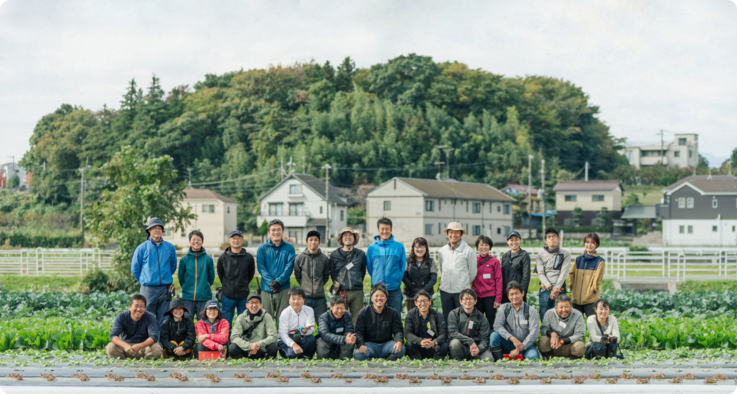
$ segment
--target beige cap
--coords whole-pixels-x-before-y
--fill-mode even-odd
[[[465,234],[465,230],[463,226],[458,222],[450,222],[447,227],[444,231],[447,235],[448,230],[458,230],[462,232],[462,235]]]
[[[342,236],[347,232],[353,233],[354,237],[354,245],[357,244],[360,238],[360,233],[358,230],[354,229],[351,227],[344,227],[340,232],[338,235],[338,242],[342,247],[343,245]]]

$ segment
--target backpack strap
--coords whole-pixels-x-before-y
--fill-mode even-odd
[[[529,306],[526,302],[524,305],[524,314],[525,318],[529,323]]]

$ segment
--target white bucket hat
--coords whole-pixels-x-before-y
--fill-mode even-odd
[[[463,226],[458,222],[450,222],[447,227],[444,231],[447,235],[448,230],[458,230],[462,232],[462,236],[463,235],[465,234],[465,230]]]

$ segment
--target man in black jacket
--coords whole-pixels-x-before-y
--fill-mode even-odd
[[[304,305],[313,308],[316,319],[327,311],[327,306],[325,298],[325,285],[330,277],[330,260],[320,249],[320,232],[313,230],[308,232],[306,240],[307,246],[303,252],[296,257],[294,267],[294,275],[299,285],[305,292],[305,300]]]
[[[363,307],[364,296],[363,287],[363,281],[366,275],[367,267],[366,255],[364,251],[355,247],[360,238],[360,233],[350,227],[344,227],[338,235],[338,241],[341,247],[333,251],[330,255],[330,265],[331,277],[333,284],[332,290],[339,284],[339,288],[336,295],[344,297],[346,305],[352,316],[354,328],[355,327],[358,314]]]
[[[246,251],[242,246],[243,242],[243,236],[242,232],[238,230],[230,231],[228,241],[230,245],[218,259],[217,264],[217,273],[222,285],[222,308],[223,318],[228,321],[231,328],[236,307],[238,316],[246,311],[246,304],[247,298],[250,292],[249,285],[255,274],[255,262],[253,256]]]
[[[475,305],[477,301],[477,296],[474,290],[470,289],[463,289],[459,296],[462,307],[455,309],[450,312],[448,319],[448,332],[451,339],[449,349],[451,359],[459,360],[482,359],[494,360],[489,348],[489,341],[491,332],[489,323],[485,316],[475,309]]]
[[[531,260],[528,253],[520,248],[521,244],[521,235],[516,231],[511,231],[507,236],[507,243],[511,250],[502,255],[501,262],[501,266],[503,282],[503,291],[501,305],[510,302],[506,291],[510,282],[516,282],[520,284],[524,290],[523,302],[527,302],[527,294],[529,286],[531,274]]]
[[[359,361],[363,361],[373,358],[386,358],[393,361],[403,357],[406,350],[403,344],[403,328],[399,312],[387,306],[388,292],[383,283],[379,282],[371,289],[370,296],[372,304],[361,310],[358,315],[356,327],[356,344],[358,351],[354,354],[354,358]]]
[[[160,342],[163,348],[163,358],[172,358],[178,360],[191,359],[194,353],[193,349],[196,338],[196,333],[195,326],[192,319],[184,316],[188,312],[183,299],[173,299],[170,304],[169,311],[164,314],[169,317],[163,321],[160,333]]]
[[[434,358],[439,360],[444,358],[448,351],[448,341],[446,324],[441,313],[430,307],[431,303],[431,297],[429,293],[424,290],[419,290],[415,295],[414,300],[416,307],[407,313],[405,320],[406,353],[412,360],[421,359],[430,359]]]
[[[317,355],[318,359],[351,359],[353,355],[356,338],[351,313],[346,311],[344,298],[339,296],[333,296],[330,302],[330,310],[321,315],[318,322],[319,336],[317,340]]]

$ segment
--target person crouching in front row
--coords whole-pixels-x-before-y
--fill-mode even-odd
[[[405,320],[406,353],[412,360],[423,359],[435,359],[439,360],[444,359],[447,354],[449,345],[447,329],[445,321],[441,313],[431,307],[431,295],[422,288],[415,293],[413,302],[416,307],[410,310],[407,314]]]
[[[491,330],[487,318],[476,309],[477,296],[474,290],[470,289],[465,289],[460,292],[459,296],[461,307],[451,311],[448,317],[448,332],[451,339],[449,347],[450,358],[456,360],[489,359],[494,360],[489,348],[489,341]]]
[[[363,361],[373,358],[384,358],[393,361],[403,357],[406,350],[403,344],[403,329],[400,315],[398,311],[388,306],[387,303],[389,292],[382,282],[378,282],[371,288],[370,297],[372,304],[362,309],[359,313],[356,324],[356,344],[358,351],[354,353],[354,358],[359,361]]]
[[[510,281],[506,290],[509,301],[500,307],[493,324],[493,331],[490,337],[490,343],[491,351],[495,361],[502,359],[504,354],[508,354],[511,359],[515,359],[518,355],[522,355],[525,359],[539,359],[540,355],[535,347],[535,343],[538,338],[540,325],[537,310],[523,301],[525,292],[521,284],[515,281]]]
[[[542,357],[546,359],[552,356],[561,357],[567,357],[573,359],[581,358],[585,352],[585,346],[583,341],[585,334],[585,325],[582,313],[572,308],[571,299],[566,295],[562,294],[555,298],[555,308],[547,311],[544,317],[541,329],[541,336],[539,340],[539,347]]]
[[[262,301],[260,295],[253,293],[247,296],[246,305],[246,310],[237,317],[233,325],[230,337],[231,343],[227,349],[231,359],[237,359],[245,357],[251,359],[275,358],[278,350],[277,345],[278,335],[276,327],[272,316],[264,311],[262,307]]]
[[[106,347],[107,357],[122,359],[130,358],[137,359],[143,358],[148,360],[157,359],[162,355],[162,348],[158,342],[159,338],[158,325],[154,314],[146,310],[146,298],[140,294],[135,294],[130,298],[128,311],[124,311],[117,315],[111,328],[110,337],[111,341]]]
[[[316,340],[314,336],[315,326],[314,310],[305,304],[305,293],[303,289],[299,287],[289,288],[288,297],[289,306],[284,309],[280,316],[278,328],[279,337],[278,344],[279,352],[283,358],[303,358],[312,359],[316,351]]]
[[[194,323],[188,315],[190,313],[186,307],[186,303],[184,299],[175,299],[170,302],[169,311],[164,314],[169,318],[165,318],[162,324],[160,335],[160,342],[163,348],[163,352],[164,358],[172,358],[178,360],[191,359],[194,354],[194,347],[196,339],[196,332]]]
[[[230,328],[227,320],[223,319],[222,313],[217,300],[210,300],[205,304],[205,308],[201,315],[199,320],[196,325],[196,329],[198,342],[196,346],[196,352],[198,355],[200,351],[219,351],[223,359],[227,354],[227,344],[229,337],[229,332]]]
[[[329,307],[330,309],[319,317],[319,333],[320,337],[317,340],[317,355],[319,359],[351,359],[353,355],[356,339],[351,313],[346,311],[345,296],[338,295],[331,298]]]

